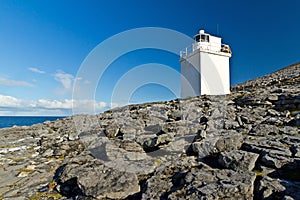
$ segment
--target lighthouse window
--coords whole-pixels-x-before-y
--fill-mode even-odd
[[[203,35],[205,34],[201,35],[201,42],[209,42],[209,35]]]
[[[200,38],[200,35],[196,35],[195,37],[195,41],[198,42],[199,42]]]

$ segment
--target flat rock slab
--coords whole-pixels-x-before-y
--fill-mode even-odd
[[[141,199],[212,199],[243,199],[247,200],[253,198],[254,185],[253,184],[256,177],[253,172],[236,172],[232,170],[219,170],[213,169],[198,162],[198,166],[194,167],[184,166],[186,165],[179,166],[169,165],[157,171],[154,176],[147,180],[146,185],[146,189]]]
[[[60,185],[60,192],[68,196],[74,196],[81,195],[88,196],[99,199],[104,198],[117,199],[121,199],[139,192],[140,190],[139,182],[136,174],[128,172],[124,168],[124,171],[119,171],[114,168],[110,168],[106,166],[103,162],[88,155],[82,155],[77,157],[70,160],[67,164],[63,166],[59,173],[57,174]]]
[[[248,152],[240,150],[231,150],[233,151],[229,151],[221,152],[219,156],[218,161],[219,165],[225,168],[235,170],[233,171],[238,171],[242,172],[247,171],[252,171],[255,166],[255,164],[259,156],[259,154]]]

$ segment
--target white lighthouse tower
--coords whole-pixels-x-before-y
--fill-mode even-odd
[[[193,37],[195,41],[191,46],[180,52],[181,71],[182,75],[181,86],[181,95],[183,98],[187,97],[203,95],[205,94],[210,95],[224,95],[230,93],[230,79],[229,58],[231,57],[232,53],[228,45],[221,44],[221,38],[205,33],[204,30],[200,30],[198,34]]]

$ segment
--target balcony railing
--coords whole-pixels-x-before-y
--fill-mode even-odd
[[[219,44],[215,43],[209,43],[195,42],[190,46],[185,48],[184,50],[180,51],[180,58],[184,58],[188,56],[190,54],[198,49],[206,51],[215,52],[231,53],[230,47],[228,45],[222,44],[220,49],[220,47]]]

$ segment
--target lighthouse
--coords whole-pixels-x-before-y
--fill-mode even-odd
[[[229,45],[222,44],[220,37],[214,36],[207,33],[206,34],[204,30],[200,30],[198,34],[194,36],[194,43],[180,52],[181,74],[181,94],[182,98],[203,95],[224,95],[230,93],[230,75],[229,60],[232,55]]]

